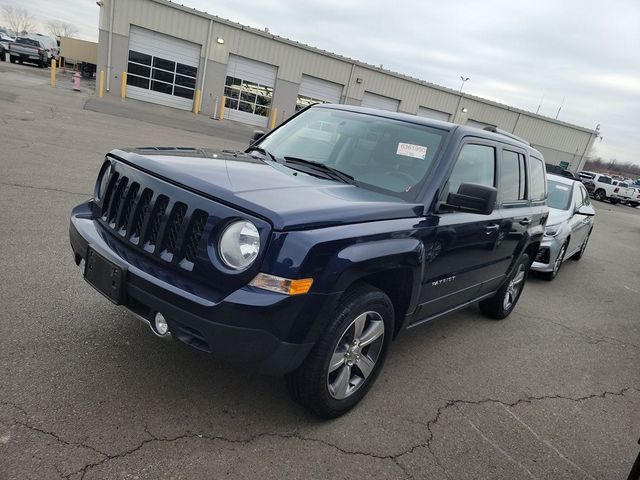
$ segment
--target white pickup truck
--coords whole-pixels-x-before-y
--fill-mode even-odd
[[[626,204],[634,208],[638,207],[640,204],[640,186],[632,185],[630,187],[634,192],[632,196],[629,200],[626,201]]]
[[[594,199],[601,201],[608,200],[611,204],[616,204],[620,202],[629,202],[634,196],[635,189],[629,187],[627,183],[618,181],[611,178],[610,176],[601,174],[595,174],[592,180],[595,184],[593,195]]]

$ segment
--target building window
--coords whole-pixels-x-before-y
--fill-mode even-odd
[[[189,99],[193,99],[196,85],[197,73],[197,68],[169,60],[130,50],[127,72],[127,84],[131,86]]]
[[[238,110],[247,113],[268,117],[270,112],[273,94],[273,88],[237,78],[228,76],[226,78],[224,94],[225,96],[225,107],[234,110]]]
[[[308,106],[319,103],[328,103],[324,101],[319,99],[315,99],[311,97],[300,95],[298,95],[296,105],[295,111],[297,112]]]

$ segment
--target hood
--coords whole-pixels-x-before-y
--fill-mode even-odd
[[[547,222],[547,226],[554,225],[564,222],[570,219],[573,213],[569,210],[563,210],[549,207],[549,216]]]
[[[416,217],[423,213],[423,205],[407,202],[399,198],[355,186],[318,178],[273,162],[268,162],[241,152],[172,147],[164,148],[146,148],[113,150],[109,155],[152,175],[195,191],[214,200],[263,218],[271,223],[276,230],[297,230],[389,219]]]

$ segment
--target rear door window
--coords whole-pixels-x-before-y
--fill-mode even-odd
[[[543,161],[535,157],[529,157],[530,175],[530,200],[537,201],[543,201],[546,197],[546,184],[545,169]]]
[[[503,203],[507,203],[519,201],[526,199],[526,185],[525,156],[521,153],[508,150],[503,150],[500,166],[500,192]]]

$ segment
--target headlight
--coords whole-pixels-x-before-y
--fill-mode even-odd
[[[234,222],[227,226],[220,237],[219,246],[219,253],[222,260],[227,266],[235,270],[242,270],[247,268],[254,262],[258,255],[260,247],[260,239],[258,231],[255,225],[249,221],[242,220]]]
[[[95,188],[94,195],[96,201],[101,201],[102,197],[106,191],[108,184],[112,171],[112,165],[109,161],[102,169],[99,175],[98,181]]]
[[[545,231],[545,236],[551,237],[555,237],[561,233],[564,227],[564,223],[558,223],[560,224],[550,225],[546,226]]]

